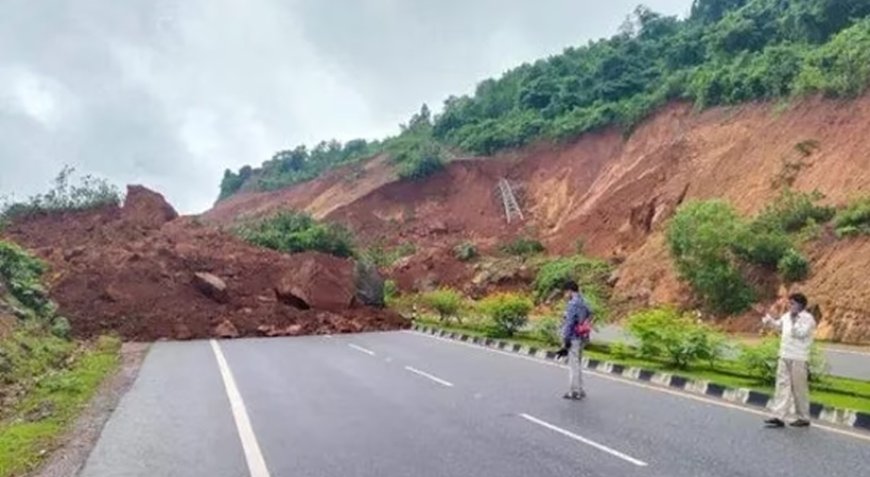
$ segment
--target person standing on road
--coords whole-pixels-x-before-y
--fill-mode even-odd
[[[815,319],[807,310],[807,299],[803,294],[797,293],[788,296],[789,310],[778,319],[773,318],[768,312],[762,320],[763,324],[777,329],[781,336],[774,400],[771,410],[776,416],[764,422],[770,427],[783,428],[793,408],[797,418],[789,424],[794,427],[806,427],[810,426],[808,375],[808,362],[816,325]]]
[[[582,351],[589,338],[591,330],[591,312],[579,290],[578,284],[572,280],[568,280],[562,288],[568,293],[568,303],[566,307],[562,331],[563,348],[557,353],[561,356],[567,355],[569,368],[569,391],[563,396],[565,399],[580,400],[586,396],[583,386],[581,365]]]

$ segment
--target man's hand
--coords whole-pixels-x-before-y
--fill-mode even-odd
[[[568,354],[568,350],[565,346],[556,351],[555,356],[558,358],[563,358],[567,356]]]

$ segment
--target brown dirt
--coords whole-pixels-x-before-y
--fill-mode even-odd
[[[76,336],[88,337],[114,330],[127,340],[185,339],[223,335],[228,322],[239,336],[332,333],[405,328],[405,320],[392,312],[360,306],[354,300],[353,264],[349,261],[315,253],[288,255],[254,247],[191,218],[177,218],[160,195],[140,188],[131,187],[123,208],[113,207],[81,212],[35,216],[12,224],[3,232],[7,237],[33,250],[51,264],[49,285],[62,313],[69,318]],[[225,284],[225,296],[217,296],[197,287],[196,273],[210,273]],[[277,298],[276,287],[281,283],[302,291],[301,301],[290,304]],[[335,301],[334,296],[352,297],[340,303]],[[300,269],[309,270],[304,276],[297,273]]]
[[[784,109],[772,104],[753,104],[695,112],[690,104],[671,104],[642,124],[627,138],[617,129],[587,134],[568,144],[541,144],[486,160],[463,159],[452,162],[444,171],[423,182],[396,182],[384,158],[368,163],[368,178],[358,183],[338,180],[339,173],[276,193],[250,194],[218,204],[204,219],[226,225],[252,211],[300,208],[351,227],[364,241],[413,242],[419,251],[409,264],[394,270],[404,288],[447,283],[463,288],[476,272],[450,259],[452,247],[466,239],[491,252],[508,238],[523,234],[538,236],[552,253],[573,253],[579,239],[585,243],[585,253],[621,262],[614,291],[640,305],[671,303],[691,305],[691,294],[675,277],[662,235],[663,225],[683,200],[723,197],[744,214],[756,213],[780,193],[776,185],[790,180],[794,189],[806,191],[816,189],[827,195],[827,203],[841,204],[870,189],[870,95],[851,101],[809,99]],[[865,277],[870,265],[870,246],[865,238],[820,243],[812,252],[814,274],[800,287],[822,306],[821,338],[854,342],[870,340],[870,282]],[[524,224],[509,226],[494,192],[498,178],[505,177],[517,185],[526,220]],[[805,156],[796,146],[812,139],[820,147]],[[732,320],[730,326],[740,330],[753,320]]]

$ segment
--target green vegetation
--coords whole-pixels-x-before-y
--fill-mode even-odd
[[[627,346],[607,346],[593,341],[584,351],[584,356],[629,367],[637,367],[655,371],[665,372],[691,379],[705,380],[735,388],[747,388],[772,394],[773,386],[760,379],[756,371],[746,369],[740,360],[732,361],[721,359],[712,364],[703,360],[691,363],[686,369],[677,369],[662,359],[647,359],[637,356],[637,350]],[[834,407],[870,412],[870,381],[863,381],[827,376],[820,379],[814,378],[811,387],[811,399],[815,402]],[[446,330],[486,338],[492,334],[486,325],[475,325],[471,324],[444,326],[432,319],[422,318],[416,321],[424,325],[439,327]],[[537,333],[533,331],[518,331],[513,337],[503,338],[508,342],[543,349],[552,349],[559,345],[537,338]]]
[[[465,262],[471,261],[480,255],[477,249],[474,244],[468,242],[464,242],[453,248],[455,259]]]
[[[433,138],[431,116],[428,108],[424,103],[419,113],[413,115],[408,124],[401,127],[402,131],[400,135],[385,142],[393,163],[397,165],[399,177],[403,179],[414,180],[421,180],[442,169],[444,164],[446,154],[442,145]]]
[[[808,260],[800,253],[793,249],[788,249],[779,261],[777,268],[782,278],[788,283],[800,282],[806,279],[809,275],[810,265]]]
[[[93,345],[72,353],[75,345],[59,340],[28,337],[28,344],[45,351],[30,354],[28,370],[40,373],[27,376],[37,381],[35,387],[15,408],[4,413],[0,426],[0,477],[21,475],[35,468],[44,457],[44,450],[51,447],[53,441],[65,431],[81,409],[91,398],[102,381],[117,367],[119,359],[120,340],[103,338]]]
[[[312,179],[330,169],[355,162],[375,155],[383,150],[383,145],[378,142],[368,142],[363,139],[354,139],[343,144],[336,140],[322,141],[310,151],[302,144],[290,150],[279,151],[269,160],[263,163],[260,168],[254,169],[249,166],[244,166],[236,173],[226,169],[221,183],[219,200],[229,197],[250,183],[252,190],[274,190]]]
[[[532,326],[531,335],[534,339],[553,347],[559,346],[562,342],[562,320],[554,316],[545,316],[532,321]]]
[[[853,97],[865,91],[870,75],[870,4],[863,0],[696,0],[687,19],[661,15],[640,5],[615,36],[564,49],[563,53],[509,70],[499,78],[479,82],[472,96],[448,96],[441,113],[433,118],[425,105],[397,135],[382,142],[352,141],[344,145],[334,141],[321,143],[309,155],[303,147],[280,153],[260,169],[243,168],[237,173],[227,172],[221,187],[222,199],[249,183],[254,188],[280,187],[312,178],[327,169],[387,150],[395,159],[402,177],[420,178],[440,169],[447,148],[484,155],[521,146],[542,138],[570,139],[585,132],[611,126],[622,127],[627,133],[662,104],[674,99],[691,100],[700,108],[759,100],[787,100],[795,96],[819,93],[839,97]],[[804,143],[802,151],[813,145]]]
[[[395,247],[386,247],[383,243],[378,242],[362,251],[359,257],[364,261],[373,264],[381,268],[388,267],[392,265],[397,261],[402,258],[410,256],[416,253],[416,247],[413,243],[405,242]]]
[[[743,225],[736,213],[727,203],[717,200],[701,202],[690,202],[680,207],[669,225],[667,232],[667,241],[679,275],[690,284],[698,295],[714,310],[726,313],[738,313],[746,310],[754,300],[754,292],[744,279],[732,259],[731,246],[743,230]]]
[[[784,189],[776,200],[764,209],[753,222],[754,227],[758,230],[768,231],[772,230],[793,233],[799,232],[809,225],[827,223],[834,217],[836,210],[832,207],[818,205],[818,202],[824,199],[824,195],[817,191],[810,193],[798,192],[788,189]]]
[[[595,307],[596,303],[602,304],[608,297],[606,282],[612,270],[611,266],[605,262],[580,255],[569,257],[556,258],[546,261],[539,269],[533,284],[534,296],[537,302],[544,302],[549,300],[553,294],[558,292],[568,280],[573,280],[580,285],[583,293],[593,305],[593,312],[599,312],[604,311]],[[598,298],[589,298],[593,296]]]
[[[771,386],[775,384],[779,353],[780,340],[775,337],[771,337],[754,346],[746,345],[741,345],[741,352],[738,362],[747,372],[751,376],[763,383]],[[826,378],[826,364],[818,347],[815,344],[811,350],[809,369],[811,381],[816,382],[823,382]]]
[[[41,213],[47,213],[82,210],[112,205],[120,205],[122,196],[118,188],[110,184],[106,180],[87,175],[81,177],[78,184],[71,183],[71,179],[75,172],[73,167],[65,166],[54,180],[54,184],[48,192],[34,195],[22,202],[15,202],[7,200],[0,209],[0,222],[5,222],[11,219]]]
[[[447,288],[442,288],[422,295],[422,302],[428,308],[438,313],[439,317],[442,322],[446,322],[451,318],[456,318],[457,322],[461,322],[460,310],[462,310],[464,300],[461,294],[454,290]]]
[[[0,293],[4,290],[9,292],[4,296],[0,294],[0,304],[5,303],[21,321],[48,329],[63,337],[69,335],[69,325],[66,319],[57,315],[57,307],[48,297],[47,291],[41,282],[41,278],[46,270],[45,264],[25,251],[20,247],[13,243],[0,240],[0,285]]]
[[[501,246],[501,250],[502,252],[510,255],[526,257],[542,253],[546,250],[541,242],[535,239],[524,237],[519,237]]]
[[[282,212],[275,216],[252,225],[242,226],[235,231],[243,239],[255,245],[287,253],[296,253],[306,251],[317,251],[341,257],[349,257],[354,255],[354,248],[350,233],[340,226],[320,223],[307,214],[292,212]]]
[[[817,192],[805,193],[786,190],[751,221],[744,220],[727,203],[717,200],[687,203],[680,207],[669,225],[667,238],[671,253],[679,273],[712,310],[721,313],[739,313],[745,311],[755,300],[756,293],[743,275],[747,266],[754,266],[778,273],[785,282],[795,282],[805,280],[811,271],[809,261],[797,248],[797,239],[806,239],[818,234],[820,225],[831,220],[835,213],[835,208],[817,205],[824,197]]]
[[[12,243],[0,241],[0,314],[6,326],[12,325],[0,341],[0,396],[4,397],[0,415],[0,477],[20,475],[32,469],[42,458],[45,449],[50,448],[54,439],[63,432],[103,379],[116,366],[120,342],[117,340],[101,340],[96,347],[83,347],[69,340],[70,326],[66,319],[57,315],[55,304],[51,302],[41,281],[46,268],[43,263]]]
[[[627,331],[636,338],[639,344],[637,352],[639,357],[646,359],[660,359],[675,369],[687,369],[690,364],[700,361],[708,363],[712,367],[722,354],[725,341],[724,337],[702,324],[697,323],[689,316],[668,308],[648,310],[636,313],[629,318],[626,324]]]
[[[855,201],[839,212],[836,216],[834,222],[837,235],[843,237],[862,235],[870,235],[870,195]]]
[[[534,305],[531,300],[521,295],[510,293],[499,293],[485,298],[479,305],[484,314],[490,318],[493,326],[492,331],[494,336],[504,336],[509,337],[513,335],[528,322],[528,317]]]

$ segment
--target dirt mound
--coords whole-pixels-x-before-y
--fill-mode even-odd
[[[623,132],[613,129],[587,134],[568,144],[541,143],[493,158],[458,160],[423,182],[397,182],[382,157],[365,165],[368,177],[357,182],[348,179],[345,171],[275,193],[250,193],[217,204],[204,218],[226,224],[255,211],[300,208],[351,227],[363,242],[413,243],[419,252],[391,271],[404,290],[446,283],[464,289],[477,273],[474,263],[460,263],[450,258],[452,247],[467,240],[490,254],[511,237],[526,235],[541,238],[550,253],[572,254],[581,242],[585,253],[618,262],[616,294],[639,305],[689,302],[691,295],[676,278],[663,239],[663,226],[683,201],[719,197],[729,200],[742,214],[756,213],[776,197],[784,184],[801,191],[820,190],[831,204],[841,204],[870,189],[870,96],[848,101],[809,99],[784,108],[770,103],[714,108],[698,114],[691,104],[670,104],[638,127],[627,139]],[[870,254],[863,239],[851,239],[822,244],[813,253],[813,273],[801,289],[823,304],[822,338],[870,342],[870,283],[865,276],[870,264]],[[495,186],[503,177],[513,184],[526,220],[508,225]]]
[[[355,299],[354,265],[350,261],[320,254],[285,255],[251,246],[233,237],[188,218],[177,218],[173,209],[157,194],[142,188],[132,187],[123,207],[106,207],[98,210],[35,216],[12,224],[4,232],[5,236],[33,250],[52,265],[49,280],[52,295],[72,324],[74,334],[83,338],[114,330],[126,339],[149,340],[164,338],[190,339],[217,336],[263,336],[384,330],[406,327],[405,319],[388,311],[362,306]]]

